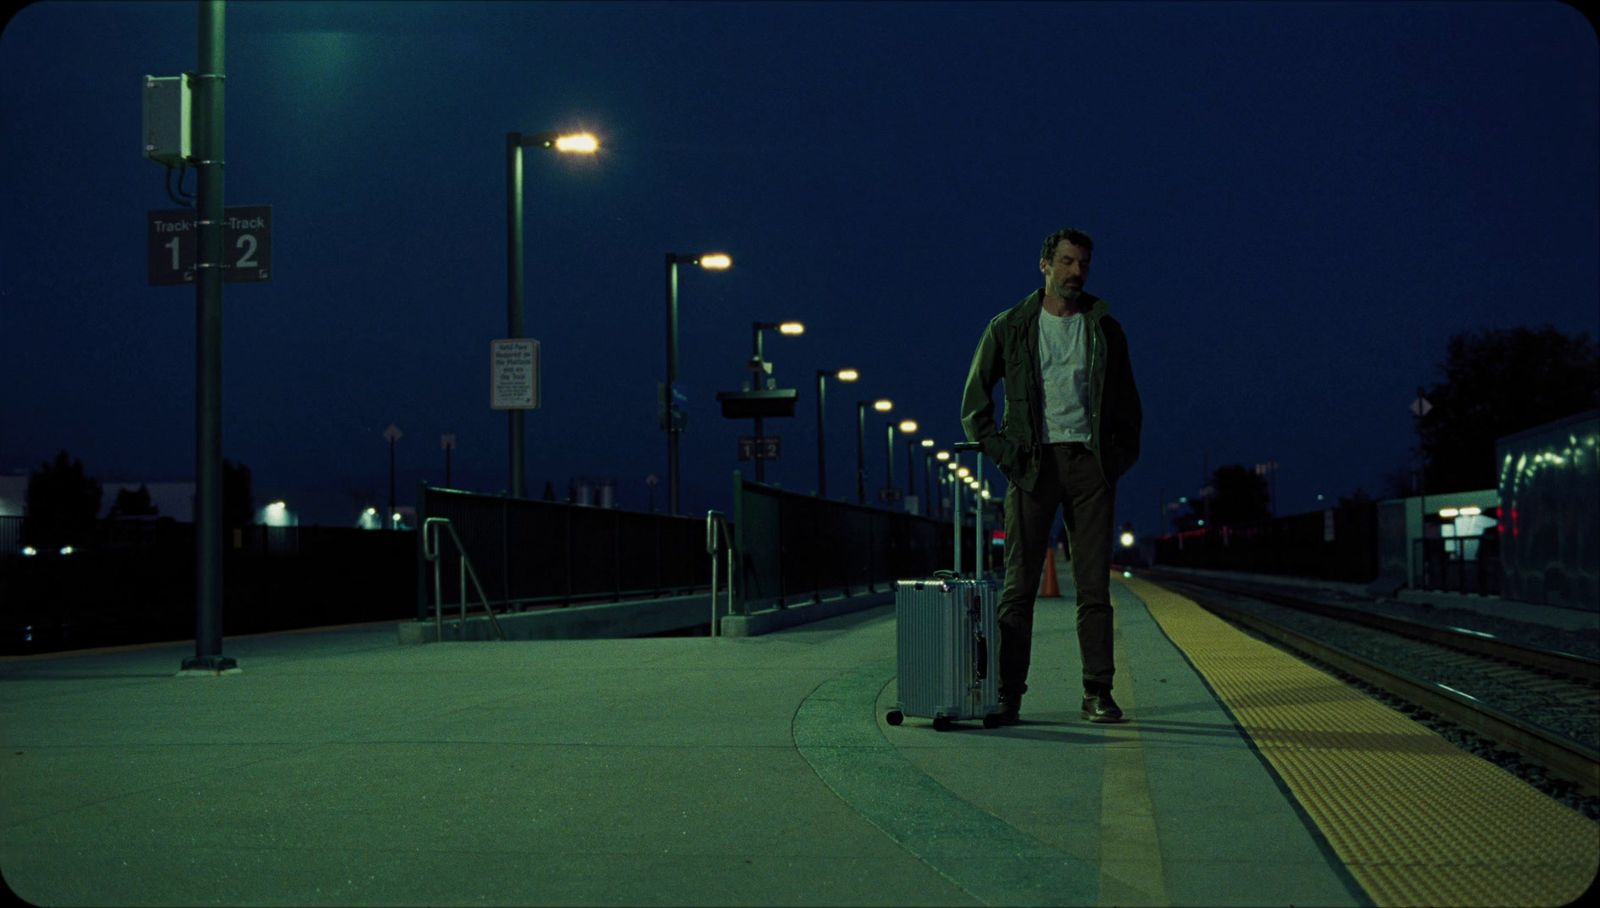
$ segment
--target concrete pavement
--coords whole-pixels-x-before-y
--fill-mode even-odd
[[[1097,727],[1077,718],[1077,654],[1070,599],[1041,600],[1025,725],[936,733],[919,718],[891,728],[881,718],[894,702],[894,615],[888,606],[758,637],[555,640],[397,645],[394,624],[230,639],[225,648],[244,671],[227,677],[174,677],[187,646],[0,661],[0,870],[20,897],[44,905],[823,905],[1360,904],[1363,898],[1212,694],[1131,593],[1117,586],[1119,699],[1134,721]]]

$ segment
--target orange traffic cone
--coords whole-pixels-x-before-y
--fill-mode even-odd
[[[1055,547],[1047,547],[1042,584],[1039,595],[1046,597],[1061,597],[1057,572],[1055,565]]]

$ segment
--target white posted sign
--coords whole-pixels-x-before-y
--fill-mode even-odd
[[[491,408],[499,410],[538,409],[540,404],[539,374],[540,370],[539,343],[536,339],[497,339],[491,342]]]

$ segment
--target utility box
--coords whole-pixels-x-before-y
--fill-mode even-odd
[[[146,75],[144,80],[143,101],[143,154],[147,158],[170,167],[184,163],[191,157],[191,89],[187,75],[172,77],[156,77]]]

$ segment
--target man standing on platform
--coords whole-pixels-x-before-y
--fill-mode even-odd
[[[1113,622],[1109,591],[1109,562],[1116,481],[1133,465],[1139,455],[1142,412],[1122,327],[1108,312],[1107,302],[1084,291],[1094,243],[1086,233],[1070,228],[1053,233],[1043,242],[1039,262],[1045,285],[993,318],[981,335],[965,385],[960,416],[967,439],[978,443],[1009,480],[1005,501],[1005,581],[998,608],[1001,722],[1016,724],[1030,664],[1035,598],[1057,508],[1063,513],[1071,554],[1084,691],[1082,717],[1094,722],[1121,722],[1124,715],[1113,699]],[[992,392],[1003,379],[1006,404],[1000,426],[996,428]]]

